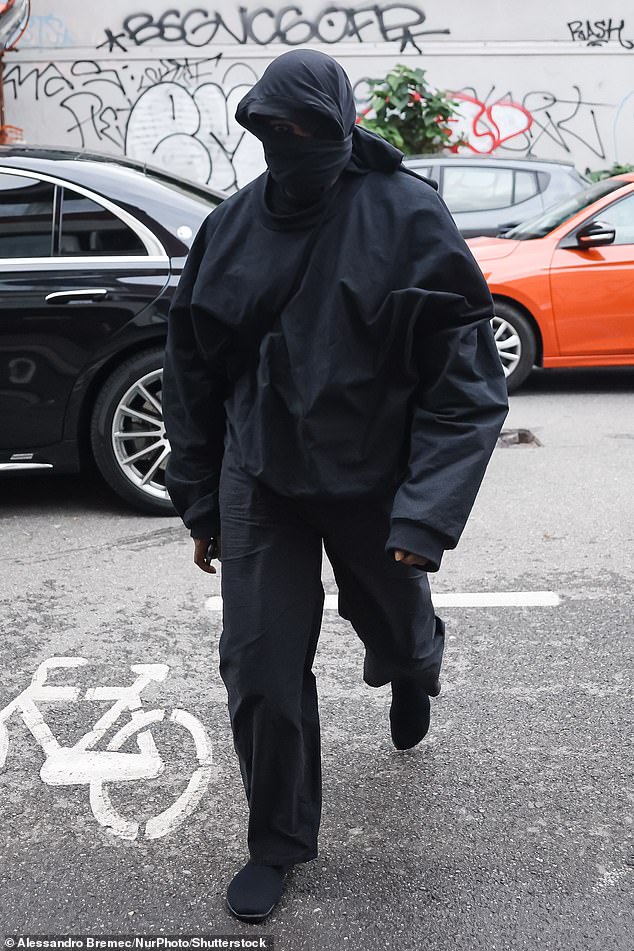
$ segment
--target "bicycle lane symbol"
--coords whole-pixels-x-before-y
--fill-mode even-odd
[[[47,757],[40,770],[40,777],[48,785],[88,785],[90,805],[95,819],[111,833],[126,839],[136,839],[141,824],[118,813],[109,797],[108,784],[155,778],[163,772],[165,764],[156,746],[151,730],[151,725],[165,721],[189,733],[193,740],[198,764],[181,795],[159,814],[147,820],[144,827],[144,836],[153,840],[174,831],[194,811],[204,794],[212,775],[212,759],[211,742],[201,722],[185,710],[175,708],[166,720],[165,709],[142,710],[141,693],[153,682],[162,683],[170,672],[166,664],[136,664],[129,668],[138,676],[129,687],[97,686],[82,691],[80,687],[47,685],[48,672],[57,668],[72,668],[89,664],[85,658],[58,656],[43,661],[32,676],[31,684],[0,712],[0,771],[5,767],[9,744],[9,735],[5,724],[13,714],[19,714]],[[39,701],[80,700],[114,700],[113,704],[73,746],[61,746],[46,722],[38,706]],[[112,736],[104,750],[94,749],[110,728],[128,712],[131,718]],[[122,752],[121,747],[135,736],[139,752]]]

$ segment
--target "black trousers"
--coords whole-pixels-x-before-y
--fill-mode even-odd
[[[321,581],[322,543],[331,563],[339,591],[339,614],[350,621],[365,647],[363,677],[368,686],[383,686],[397,676],[411,677],[431,686],[439,674],[444,644],[444,625],[434,614],[426,572],[397,563],[384,549],[388,535],[391,500],[299,500],[277,494],[242,470],[229,450],[225,455],[220,484],[222,560],[223,629],[219,645],[221,675],[226,687],[233,736],[249,808],[248,845],[252,861],[262,864],[293,864],[315,858],[321,813],[321,756],[317,689],[312,667],[321,626],[324,593]]]

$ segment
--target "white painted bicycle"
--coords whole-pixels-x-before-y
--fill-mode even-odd
[[[126,839],[136,839],[141,823],[125,818],[115,809],[109,795],[108,784],[155,778],[162,773],[165,766],[149,727],[163,720],[183,729],[192,736],[198,764],[181,795],[167,808],[144,823],[144,836],[151,839],[159,838],[175,830],[194,810],[204,794],[212,775],[211,743],[201,722],[183,709],[174,709],[167,719],[165,709],[142,710],[141,692],[151,683],[164,681],[170,671],[167,664],[138,664],[130,667],[137,677],[129,687],[99,686],[86,689],[83,693],[80,687],[47,685],[47,676],[52,669],[79,667],[89,663],[84,657],[59,657],[48,658],[38,666],[28,687],[0,711],[0,770],[4,768],[9,746],[9,736],[5,723],[17,712],[46,755],[39,777],[47,784],[63,786],[85,784],[89,786],[91,808],[96,820],[111,833]],[[113,704],[74,746],[61,746],[38,709],[38,701],[79,700],[114,700]],[[126,711],[132,716],[111,738],[103,751],[94,748]],[[134,737],[140,752],[124,752],[121,747]]]

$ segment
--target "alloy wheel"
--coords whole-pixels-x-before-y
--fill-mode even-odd
[[[503,366],[505,377],[509,377],[517,367],[522,356],[522,345],[521,340],[516,330],[510,322],[497,315],[491,319],[491,324],[497,349]]]
[[[152,498],[170,501],[165,484],[165,470],[170,452],[170,445],[166,437],[162,411],[162,369],[157,369],[146,374],[133,383],[121,398],[114,412],[112,426],[112,445],[115,458],[124,477],[137,488]]]

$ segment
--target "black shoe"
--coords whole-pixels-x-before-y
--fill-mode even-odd
[[[249,861],[234,877],[228,887],[226,897],[227,907],[234,916],[242,921],[254,923],[263,921],[273,910],[280,899],[286,874],[290,866],[280,865],[257,865]]]
[[[395,747],[400,750],[410,749],[421,741],[427,733],[430,725],[430,702],[428,692],[416,681],[405,679],[400,679],[391,681],[392,691],[392,701],[390,709],[390,720],[391,736]]]
[[[440,694],[441,690],[441,683],[438,677],[433,682],[427,689],[427,693],[432,697],[436,697]]]

